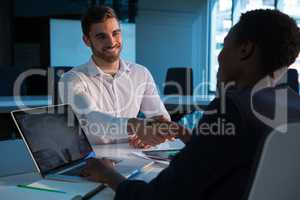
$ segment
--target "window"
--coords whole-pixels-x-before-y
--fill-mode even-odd
[[[210,26],[210,42],[209,75],[209,92],[215,92],[216,88],[216,83],[217,79],[216,77],[218,69],[218,64],[217,57],[223,46],[223,39],[227,34],[232,25],[238,21],[241,14],[250,10],[262,8],[263,9],[272,9],[276,8],[276,0],[216,0],[211,2],[211,10],[212,10]],[[298,15],[299,25],[300,23],[300,0],[277,0],[281,7],[286,9],[293,13],[292,17],[293,16],[297,17],[297,12],[299,13]],[[295,66],[300,65],[300,58],[296,65]],[[290,10],[289,6],[294,8]],[[285,13],[289,14],[288,12]]]
[[[278,3],[277,8],[283,12],[289,15],[295,19],[297,23],[298,27],[300,27],[300,0],[278,0]],[[290,68],[293,68],[297,70],[299,75],[300,73],[300,56],[298,56],[298,57],[295,62],[295,63],[292,64]],[[299,81],[300,83],[300,79],[299,77]]]
[[[238,21],[241,14],[251,10],[262,8],[260,9],[274,9],[275,7],[275,0],[238,0],[240,1],[236,1],[234,12],[234,21],[235,23]]]
[[[218,69],[218,55],[223,47],[223,41],[228,32],[232,25],[232,0],[217,0],[212,3],[211,27],[210,34],[210,61],[209,60],[210,67],[209,74],[210,80],[209,87],[209,91],[215,91],[216,89],[217,77],[216,77]]]

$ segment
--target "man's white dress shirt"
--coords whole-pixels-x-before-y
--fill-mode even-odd
[[[104,73],[94,62],[92,57],[89,62],[73,69],[63,75],[59,83],[59,92],[62,102],[70,104],[79,117],[82,125],[91,143],[107,143],[122,139],[127,137],[127,122],[129,118],[137,117],[139,111],[143,112],[147,118],[159,115],[163,115],[165,118],[170,119],[170,117],[158,94],[157,88],[149,71],[141,65],[130,63],[120,59],[120,67],[118,71],[114,76]]]

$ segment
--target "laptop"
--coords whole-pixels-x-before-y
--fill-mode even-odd
[[[12,111],[11,114],[16,125],[29,151],[38,171],[43,178],[47,178],[65,181],[87,181],[80,177],[80,171],[84,168],[86,159],[97,156],[96,155],[92,148],[84,131],[81,127],[78,119],[69,105],[65,104],[49,106]],[[151,165],[154,161],[132,157],[132,159],[117,160],[116,170],[124,176],[129,177],[134,174],[139,170],[143,168]]]

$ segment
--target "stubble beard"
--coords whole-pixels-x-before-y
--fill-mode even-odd
[[[121,47],[119,44],[119,49],[117,53],[115,54],[108,54],[104,52],[101,52],[95,49],[94,46],[91,46],[92,51],[95,56],[99,58],[100,58],[106,62],[111,63],[115,62],[115,61],[119,60],[120,57]]]

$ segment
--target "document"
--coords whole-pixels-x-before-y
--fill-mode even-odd
[[[153,151],[145,150],[147,151],[143,151],[143,152],[148,158],[156,160],[166,161],[170,162],[176,155],[181,150],[151,150]]]
[[[80,200],[83,198],[79,195],[77,195],[73,193],[67,192],[65,193],[57,192],[42,190],[38,190],[30,188],[26,188],[14,186],[0,186],[1,199],[18,200],[26,198],[28,200],[41,200],[39,199],[48,200]]]
[[[151,160],[157,163],[162,164],[166,166],[168,166],[173,156],[174,157],[182,148],[186,145],[179,140],[177,139],[174,141],[168,141],[159,145],[153,147],[149,149],[145,149],[138,151],[134,151],[130,153],[133,155],[142,158]]]

